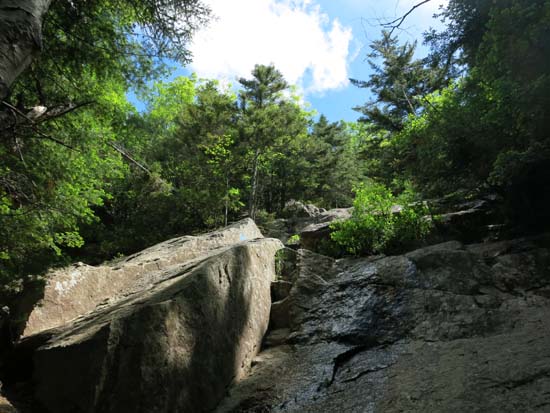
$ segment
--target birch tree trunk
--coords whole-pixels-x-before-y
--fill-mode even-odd
[[[0,100],[4,100],[9,94],[10,89],[16,79],[29,65],[36,54],[41,50],[42,42],[42,22],[52,0],[0,0]]]

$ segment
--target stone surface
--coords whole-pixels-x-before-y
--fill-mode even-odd
[[[15,369],[32,371],[33,376],[21,393],[34,395],[21,413],[204,412],[467,412],[549,412],[550,404],[550,236],[464,245],[464,240],[444,242],[396,256],[334,259],[305,250],[281,249],[281,242],[264,238],[249,220],[217,233],[168,241],[114,264],[97,268],[113,285],[100,285],[111,293],[103,300],[90,266],[76,278],[70,272],[85,266],[74,266],[61,277],[49,283],[40,311],[51,315],[41,319],[35,309],[35,325],[17,347]],[[75,301],[78,306],[71,317],[57,314],[54,306]],[[318,225],[336,215],[330,211],[297,222]],[[471,204],[468,209],[482,209],[483,205]],[[111,273],[124,274],[119,281]]]
[[[270,284],[275,278],[274,255],[282,245],[278,240],[260,239],[227,247],[190,266],[183,264],[166,270],[161,280],[114,303],[66,325],[23,340],[19,347],[31,346],[33,342],[41,343],[34,353],[33,383],[36,402],[33,411],[63,413],[96,412],[199,412],[212,410],[231,382],[244,376],[260,348],[268,323],[271,303]]]
[[[293,200],[289,200],[285,205],[282,212],[282,216],[286,218],[313,218],[326,211],[312,204],[305,204],[299,201]]]
[[[500,211],[502,200],[495,195],[486,195],[485,197],[468,201],[450,202],[443,200],[432,200],[428,202],[437,219],[434,223],[434,229],[425,240],[413,243],[404,247],[411,249],[444,242],[450,240],[458,240],[462,242],[469,243],[480,241],[496,241],[513,234],[508,226],[503,224],[504,219]],[[328,210],[319,209],[313,205],[308,205],[292,200],[283,214],[284,218],[280,218],[264,224],[262,230],[267,236],[277,238],[289,246],[295,247],[288,242],[293,235],[299,235],[299,247],[332,256],[342,256],[343,252],[330,238],[330,224],[338,220],[345,220],[351,217],[354,208],[339,208]],[[395,214],[402,212],[403,206],[394,204],[390,210]]]
[[[341,220],[345,220],[351,218],[352,208],[341,208],[339,209],[333,209],[325,212],[316,217],[315,222],[309,224],[303,227],[299,232],[300,238],[301,247],[309,250],[322,252],[327,243],[330,242],[330,226],[334,221]]]
[[[18,413],[18,412],[8,400],[0,394],[0,413]]]
[[[279,328],[281,329],[270,330],[264,339],[263,346],[265,348],[267,348],[285,344],[290,334],[290,329],[286,328]],[[256,358],[252,365],[257,364],[262,361],[261,356],[260,359]]]
[[[277,238],[286,244],[292,236],[299,235],[300,239],[299,243],[304,248],[315,250],[319,240],[329,239],[329,227],[330,223],[336,220],[341,220],[348,219],[351,215],[352,208],[342,208],[327,210],[315,207],[314,205],[304,205],[298,202],[309,212],[305,213],[287,213],[285,218],[280,218],[263,225],[262,230],[266,236]]]
[[[76,413],[210,411],[223,396],[231,382],[244,376],[259,351],[268,326],[271,307],[271,284],[277,280],[276,255],[283,246],[279,240],[263,238],[253,221],[246,219],[217,232],[195,237],[182,237],[165,242],[117,262],[97,267],[78,265],[53,273],[46,287],[44,298],[32,312],[25,334],[7,358],[2,372],[8,397],[25,413]]]
[[[288,297],[284,299],[273,303],[271,307],[270,320],[270,327],[273,329],[278,329],[285,328],[289,327],[290,323],[290,301]]]
[[[272,341],[275,345],[260,353],[250,374],[234,386],[218,408],[217,412],[495,412],[550,412],[550,252],[546,238],[464,246],[459,242],[448,242],[413,251],[405,255],[364,259],[331,260],[306,251],[298,251],[295,280],[289,296],[290,331],[288,337]]]
[[[296,234],[293,228],[292,221],[283,218],[279,218],[265,223],[260,226],[263,234],[267,237],[276,238],[280,240],[286,244],[291,236]]]
[[[198,259],[217,249],[237,243],[262,237],[261,233],[252,220],[246,219],[221,230],[200,236],[184,236],[161,243],[111,264],[100,266],[91,266],[80,263],[48,274],[44,295],[30,314],[22,336],[27,336],[62,325],[94,310],[99,306],[107,306],[135,292],[148,289],[163,276],[163,272],[172,266]]]
[[[501,200],[494,195],[488,195],[483,198],[466,201],[447,206],[439,216],[436,225],[437,231],[432,235],[432,239],[437,240],[442,240],[457,239],[465,243],[469,243],[484,239],[488,241],[494,241],[499,239],[508,232],[508,228],[502,224],[504,219],[500,211]]]
[[[282,280],[277,280],[271,284],[271,293],[273,301],[279,301],[285,299],[289,294],[293,284],[291,282]]]

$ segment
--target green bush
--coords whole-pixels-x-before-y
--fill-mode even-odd
[[[350,219],[337,222],[331,225],[331,238],[348,252],[354,255],[395,252],[418,240],[425,238],[432,228],[432,223],[427,206],[420,202],[413,202],[413,195],[411,191],[407,191],[399,197],[395,197],[390,190],[383,185],[368,182],[355,189],[354,209]]]
[[[298,245],[300,242],[300,236],[299,234],[295,234],[290,237],[289,238],[287,242],[288,245]]]

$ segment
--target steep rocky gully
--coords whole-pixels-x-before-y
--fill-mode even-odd
[[[4,365],[4,393],[20,412],[172,412],[550,412],[550,236],[543,236],[482,243],[442,242],[395,256],[333,259],[308,250],[284,248],[279,240],[263,237],[253,222],[247,219],[215,233],[167,241],[117,263],[96,267],[77,265],[51,274],[42,299],[31,313],[20,340]],[[319,212],[317,231],[330,213]]]

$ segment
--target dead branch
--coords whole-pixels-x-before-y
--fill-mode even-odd
[[[416,9],[424,4],[425,4],[431,1],[432,0],[423,0],[412,7],[403,15],[389,22],[385,23],[381,25],[386,28],[391,29],[389,34],[392,35],[394,31],[395,30],[400,27],[407,17]]]

